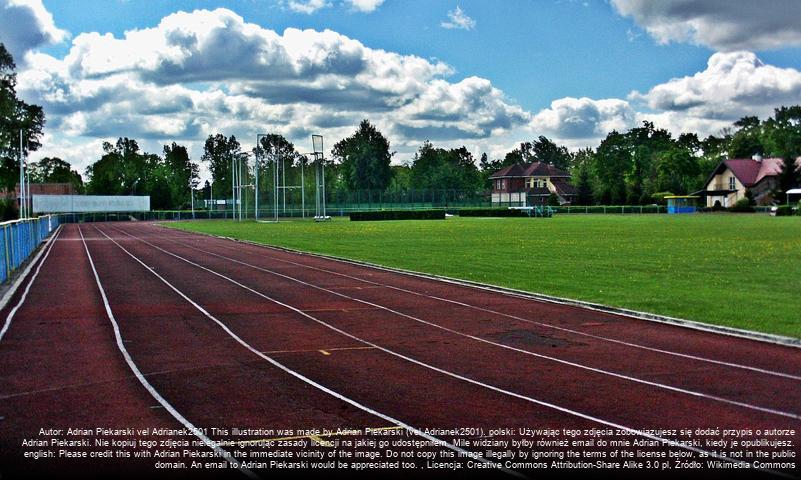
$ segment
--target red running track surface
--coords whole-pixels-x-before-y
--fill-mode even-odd
[[[104,223],[63,226],[23,302],[24,284],[0,314],[5,322],[14,306],[20,304],[0,347],[0,473],[14,475],[35,472],[117,472],[122,464],[128,472],[153,472],[152,460],[50,461],[22,459],[22,439],[36,438],[41,427],[183,427],[186,421],[197,427],[348,428],[399,427],[422,439],[418,429],[484,428],[624,428],[629,430],[699,428],[754,429],[791,428],[797,433],[801,424],[801,349],[776,345],[545,302],[320,257],[183,232],[145,223]],[[126,363],[97,282],[119,327],[119,340],[131,361]],[[208,436],[215,442],[234,439],[221,433]],[[703,473],[729,475],[728,469]]]

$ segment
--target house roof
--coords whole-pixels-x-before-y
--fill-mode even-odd
[[[576,188],[565,179],[561,178],[552,178],[551,181],[555,188],[557,193],[562,197],[574,195],[576,194]]]
[[[489,178],[529,177],[534,176],[563,177],[570,177],[570,174],[549,164],[542,162],[534,162],[527,164],[516,164],[500,170],[492,174]]]
[[[767,177],[777,176],[781,171],[783,160],[782,158],[765,158],[760,161],[752,159],[729,159],[721,162],[712,173],[707,181],[707,186],[714,176],[724,171],[727,167],[745,187],[752,187]],[[801,157],[796,159],[796,166],[801,167]]]

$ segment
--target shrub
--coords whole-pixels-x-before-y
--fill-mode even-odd
[[[445,219],[445,210],[382,210],[380,211],[374,211],[352,212],[349,215],[351,221],[369,221],[392,220],[426,220]]]
[[[7,199],[0,199],[0,219],[3,221],[7,221],[16,219],[19,217],[17,204],[15,200],[6,198]]]
[[[733,206],[729,208],[729,211],[734,212],[754,212],[755,210],[751,205],[751,201],[747,198],[742,198],[736,202]]]
[[[458,213],[460,217],[528,217],[528,215],[525,211],[517,209],[499,208],[468,208],[466,209],[460,209]]]
[[[655,203],[659,205],[666,206],[667,202],[665,198],[667,196],[674,196],[674,193],[670,192],[656,192],[651,195],[651,200]]]
[[[781,205],[777,207],[776,212],[776,216],[790,216],[794,214],[792,205]]]

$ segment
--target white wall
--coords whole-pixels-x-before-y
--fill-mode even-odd
[[[87,195],[32,195],[33,213],[110,212],[133,212],[150,211],[150,196],[109,196]]]

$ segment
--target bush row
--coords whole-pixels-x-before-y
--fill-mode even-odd
[[[525,211],[517,209],[499,208],[468,208],[466,209],[459,209],[458,213],[460,217],[527,217],[528,215]]]
[[[367,221],[390,220],[445,220],[445,210],[383,210],[381,211],[371,211],[351,212],[349,215],[351,221]]]
[[[781,205],[777,207],[776,212],[776,216],[791,216],[795,214],[794,210],[792,205]]]

